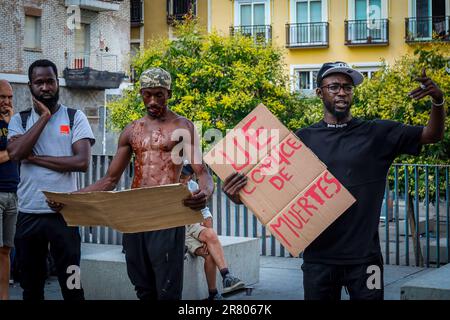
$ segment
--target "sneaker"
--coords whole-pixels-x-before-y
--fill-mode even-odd
[[[243,288],[245,285],[243,281],[229,273],[224,277],[223,282],[223,293],[226,293]]]

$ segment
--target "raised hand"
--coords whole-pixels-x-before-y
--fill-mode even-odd
[[[42,116],[43,115],[51,115],[51,113],[47,106],[41,102],[39,101],[33,96],[32,98],[35,109],[38,114]]]
[[[428,77],[427,77],[425,68],[423,68],[421,77],[414,78],[416,79],[414,80],[420,82],[420,86],[409,93],[410,97],[416,100],[419,100],[427,96],[431,97],[434,104],[441,104],[443,101],[443,93],[437,85]]]

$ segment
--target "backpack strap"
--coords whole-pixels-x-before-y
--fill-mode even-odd
[[[23,129],[26,130],[26,126],[27,122],[28,119],[31,114],[31,108],[28,109],[20,112],[20,115]],[[69,119],[70,128],[72,131],[73,125],[74,127],[75,115],[78,109],[68,108],[67,108],[67,111]]]
[[[31,108],[28,109],[20,112],[19,112],[21,119],[22,126],[25,131],[26,129],[27,121],[29,117],[31,114]]]
[[[70,128],[71,132],[74,124],[75,115],[77,111],[77,109],[69,108],[67,108],[68,117],[69,117]]]

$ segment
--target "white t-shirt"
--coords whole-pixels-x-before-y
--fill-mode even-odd
[[[40,191],[72,192],[78,189],[76,172],[59,172],[30,163],[26,160],[22,160],[20,168],[20,181],[17,192],[20,212],[37,214],[54,212],[47,205],[45,195]],[[91,139],[91,146],[96,142],[91,128],[85,115],[81,110],[77,110],[74,118],[74,122],[72,130],[70,130],[70,122],[66,106],[61,105],[58,111],[52,115],[39,137],[33,148],[33,153],[38,156],[52,156],[56,157],[73,156],[72,144],[79,140],[86,138]],[[27,121],[26,130],[23,129],[20,114],[16,113],[12,118],[9,124],[8,131],[8,139],[16,135],[23,134],[27,131],[38,121],[40,117],[33,108]]]

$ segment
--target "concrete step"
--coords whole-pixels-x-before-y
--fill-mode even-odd
[[[405,283],[401,288],[401,300],[450,300],[450,263],[435,270],[426,273],[412,280]]]
[[[419,234],[425,234],[426,232],[426,218],[420,217],[419,218]],[[403,236],[406,234],[405,231],[406,230],[405,225],[405,220],[400,220],[399,223],[399,234]],[[412,235],[410,223],[408,221],[408,234],[411,238]]]
[[[122,246],[82,243],[81,270],[81,279],[86,299],[93,300],[133,300],[137,299],[134,288],[129,280],[126,269],[125,256],[122,252]],[[259,240],[254,238],[218,236],[224,249],[225,258],[232,273],[244,281],[247,286],[259,282],[259,264],[260,260],[259,249]],[[187,255],[184,265],[183,299],[195,300],[207,298],[208,293],[202,258]],[[219,293],[222,289],[221,275],[217,271],[217,282]]]
[[[447,263],[447,242],[446,238],[440,238],[439,249],[439,259],[440,263]],[[436,263],[437,261],[437,242],[436,240],[432,240],[431,242],[430,240],[429,253],[429,259],[430,263]],[[426,244],[422,242],[422,253],[425,259],[426,250],[425,252]]]

